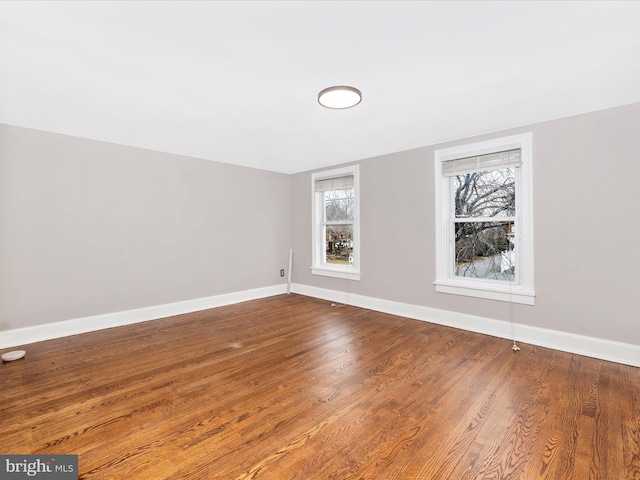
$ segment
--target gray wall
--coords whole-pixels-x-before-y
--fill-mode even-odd
[[[0,330],[11,329],[270,286],[284,283],[278,271],[287,266],[291,234],[290,176],[247,168],[5,125],[0,125]]]
[[[638,180],[640,176],[640,103],[413,150],[362,160],[360,164],[361,206],[361,280],[357,282],[311,275],[311,214],[310,171],[294,175],[292,185],[293,242],[294,258],[293,280],[297,283],[412,304],[503,320],[549,329],[635,344],[640,344],[640,207]],[[433,158],[435,149],[528,131],[533,132],[533,151],[535,274],[536,306],[527,306],[439,293],[434,291],[435,267]]]
[[[278,271],[286,267],[289,247],[294,247],[293,282],[373,297],[475,315],[640,345],[640,276],[640,203],[636,179],[640,178],[640,103],[360,161],[361,187],[362,280],[357,282],[311,275],[311,171],[291,176],[10,126],[0,125],[0,330],[17,328],[282,284]],[[528,306],[436,293],[433,284],[435,274],[433,149],[526,131],[533,131],[536,306]]]

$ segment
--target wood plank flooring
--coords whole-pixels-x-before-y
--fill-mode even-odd
[[[515,354],[509,341],[348,306],[331,307],[329,302],[292,294],[268,298],[216,309],[29,345],[25,359],[0,365],[0,454],[78,454],[81,479],[267,479],[271,480],[548,479],[640,479],[640,369],[528,345]]]

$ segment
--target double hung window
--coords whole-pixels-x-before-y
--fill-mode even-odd
[[[358,165],[312,174],[313,204],[313,258],[312,273],[322,275],[359,280],[359,230],[358,187]]]
[[[531,134],[525,134],[435,151],[436,205],[436,291],[529,304],[534,303],[533,280],[533,246],[531,184]]]

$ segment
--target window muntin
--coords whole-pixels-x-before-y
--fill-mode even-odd
[[[312,273],[322,275],[359,280],[358,200],[358,166],[353,166],[329,171],[319,172],[312,176],[314,222],[313,239],[313,258]]]
[[[436,199],[436,291],[529,304],[533,304],[533,255],[531,181],[531,134],[524,134],[435,151]]]

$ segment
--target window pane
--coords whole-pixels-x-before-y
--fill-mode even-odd
[[[451,177],[455,206],[455,218],[479,217],[502,217],[515,215],[515,168],[505,168],[488,171],[471,173]]]
[[[341,264],[348,265],[353,263],[353,225],[326,225],[325,230],[326,234],[325,253],[325,262],[332,264]]]
[[[324,192],[325,206],[325,218],[327,222],[336,221],[354,221],[354,189],[349,189],[347,190],[332,190]]]
[[[513,237],[514,224],[511,220],[503,222],[463,222],[455,223],[455,275],[458,276],[511,281],[515,280],[515,261]]]

